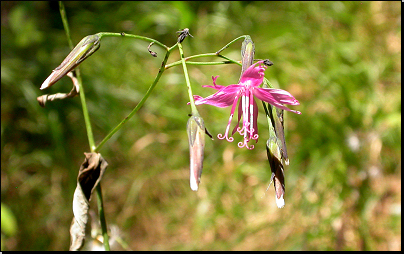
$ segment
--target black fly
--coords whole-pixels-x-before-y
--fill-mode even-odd
[[[183,40],[188,36],[194,37],[189,33],[189,29],[187,28],[184,29],[176,32],[179,33],[178,38],[178,42],[181,43],[182,43]]]

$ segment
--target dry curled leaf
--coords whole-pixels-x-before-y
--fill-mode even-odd
[[[80,168],[78,176],[78,183],[76,189],[74,193],[73,202],[73,212],[74,216],[70,230],[71,237],[71,241],[70,250],[78,250],[82,247],[84,243],[86,226],[88,221],[89,202],[93,191],[102,178],[102,176],[108,164],[103,158],[100,153],[84,153],[86,157]]]
[[[71,91],[69,93],[65,93],[47,94],[37,97],[37,101],[39,102],[40,106],[45,107],[46,102],[48,101],[52,101],[58,99],[62,100],[60,99],[70,98],[74,97],[79,94],[79,87],[77,78],[74,76],[73,72],[70,72],[66,75],[71,78],[73,83],[73,87]]]

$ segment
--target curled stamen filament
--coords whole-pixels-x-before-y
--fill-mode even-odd
[[[254,133],[254,117],[253,113],[254,109],[254,99],[252,94],[250,94],[249,108],[250,112],[249,111],[250,115],[250,122],[249,120],[250,126],[249,125],[250,129],[249,135],[250,133],[250,138],[252,138]]]
[[[220,134],[217,135],[218,139],[222,139],[226,138],[227,141],[231,142],[235,139],[232,137],[228,137],[228,134],[232,118],[233,118],[233,114],[231,114],[229,118],[229,120],[228,124],[226,128],[225,134],[224,135]]]
[[[252,150],[250,149],[254,149],[254,145],[248,146],[247,142],[248,143],[249,142],[245,139],[244,138],[244,142],[239,142],[238,145],[239,148],[246,147],[246,148]]]

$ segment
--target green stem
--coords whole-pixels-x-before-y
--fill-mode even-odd
[[[164,48],[168,51],[169,49],[169,47],[168,47],[162,43],[154,39],[142,36],[130,34],[122,33],[103,32],[100,32],[95,35],[98,35],[102,40],[102,37],[127,37],[139,39],[151,42],[153,42],[158,45]]]
[[[83,87],[80,73],[78,69],[76,71],[80,92],[80,96],[83,112],[88,139],[91,152],[94,152],[95,146],[95,144],[92,130],[91,126],[91,122],[89,116],[86,103],[85,92]]]
[[[77,78],[80,92],[80,96],[87,133],[90,149],[93,152],[95,152],[94,138],[91,126],[91,122],[89,116],[86,104],[85,94],[84,89],[82,83],[81,77],[78,67],[75,71]],[[96,187],[97,199],[98,207],[104,243],[104,248],[108,251],[110,250],[108,233],[107,232],[107,228],[105,216],[103,208],[103,204],[101,188],[100,181]],[[71,40],[69,27],[66,14],[63,3],[60,0],[59,4],[61,16],[66,33],[70,46],[73,50],[73,45]]]
[[[70,48],[73,48],[73,44],[71,39],[70,32],[69,28],[66,14],[65,10],[64,5],[61,0],[60,2],[59,0],[59,8],[62,20],[67,37],[67,38]]]
[[[196,116],[199,115],[196,107],[195,104],[194,100],[190,83],[187,69],[185,61],[182,47],[181,43],[178,43],[178,46],[180,53],[181,60],[184,72],[184,74],[186,82],[188,89],[188,94],[190,99],[190,103],[192,111],[192,115]]]
[[[149,88],[145,95],[142,99],[127,117],[122,121],[109,133],[107,135],[98,145],[95,149],[96,152],[100,150],[101,148],[112,136],[114,134],[141,108],[145,101],[146,101],[158,82],[162,74],[165,70],[165,65],[171,52],[177,45],[176,43],[175,45],[168,49],[164,59],[162,63],[158,73],[154,81],[150,87]]]
[[[195,65],[213,65],[228,64],[233,63],[237,64],[241,66],[241,65],[240,61],[236,61],[234,60],[221,55],[217,55],[214,53],[211,53],[207,54],[203,54],[203,56],[217,56],[225,59],[228,61],[214,62],[192,62],[188,61],[188,60],[196,57],[196,56],[191,56],[183,59],[188,63],[186,64]],[[172,67],[177,66],[182,64],[182,60],[180,60],[169,64],[165,66],[165,69],[168,69]],[[201,55],[197,55],[197,58],[198,57],[202,57],[202,53]]]
[[[97,204],[98,206],[100,221],[103,238],[103,241],[104,247],[106,251],[110,251],[109,241],[109,237],[107,231],[107,226],[105,218],[103,203],[102,192],[100,184],[100,182],[96,187]]]
[[[249,35],[243,35],[239,37],[238,37],[230,42],[218,51],[217,50],[216,55],[219,55],[220,53],[221,52],[227,48],[233,43],[239,39],[247,37]]]
[[[227,57],[222,55],[218,55],[218,57],[220,57],[224,59],[226,59],[226,60],[239,65],[242,66],[241,62],[240,61],[236,61]]]
[[[82,82],[80,73],[79,68],[76,68],[74,72],[75,72],[78,81],[80,92],[80,97],[83,110],[83,113],[86,127],[89,144],[91,151],[95,148],[94,144],[93,131],[92,133],[91,123],[86,105],[86,102],[84,89],[82,85]],[[64,5],[61,0],[60,2],[59,0],[59,5],[61,16],[66,34],[69,44],[69,45],[73,50],[73,44],[70,35],[70,31],[64,6]]]
[[[213,62],[191,62],[187,61],[185,62],[189,65],[215,65],[230,64],[234,62],[229,61]],[[176,61],[176,64],[172,64],[166,65],[166,69],[182,64],[181,61],[178,61],[178,64]]]
[[[239,39],[249,37],[248,35],[243,35],[239,37],[238,37],[227,44],[222,48],[215,53],[208,53],[200,54],[182,58],[180,61],[175,62],[168,65],[166,65],[166,69],[182,64],[184,58],[184,61],[187,61],[188,64],[199,65],[214,65],[223,64],[234,63],[239,65],[242,66],[241,62],[231,59],[222,55],[220,55],[221,52],[227,48],[233,43]],[[209,56],[217,56],[227,60],[228,61],[218,62],[188,62],[188,60],[195,58],[203,57],[207,57]]]

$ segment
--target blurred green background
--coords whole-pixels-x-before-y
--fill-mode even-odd
[[[78,43],[84,36],[101,32],[123,32],[151,37],[169,46],[176,42],[176,31],[188,27],[194,38],[187,38],[183,44],[186,56],[215,52],[239,35],[249,34],[255,43],[256,58],[269,59],[275,64],[266,70],[266,76],[274,86],[287,90],[302,104],[291,108],[301,111],[302,116],[286,112],[286,139],[290,161],[285,170],[286,192],[286,205],[282,210],[276,207],[273,185],[267,190],[271,175],[264,144],[269,135],[264,112],[261,106],[258,122],[260,138],[253,151],[236,147],[241,136],[236,135],[233,143],[217,139],[217,134],[224,132],[231,108],[222,109],[207,105],[197,106],[215,140],[206,139],[204,168],[199,191],[194,193],[189,186],[189,156],[186,126],[190,109],[182,67],[168,69],[143,107],[100,151],[109,164],[102,183],[108,225],[113,228],[113,239],[122,239],[127,245],[113,245],[115,249],[148,250],[401,250],[401,2],[95,2],[64,2],[74,44]],[[48,102],[45,108],[39,107],[36,97],[46,94],[71,91],[71,81],[65,77],[49,89],[42,91],[38,87],[70,52],[61,20],[57,2],[11,2],[1,1],[1,250],[68,250],[70,240],[69,229],[73,214],[71,205],[79,167],[89,149],[79,97],[62,101]],[[80,65],[96,144],[136,106],[154,79],[165,52],[156,45],[151,48],[159,54],[157,58],[151,57],[147,50],[148,42],[124,38],[104,38],[99,50]],[[225,85],[237,83],[241,68],[235,65],[188,66],[194,94],[206,97],[215,91],[201,86],[211,84],[211,76],[219,75],[218,84]],[[227,56],[240,61],[241,39],[222,53]],[[169,63],[180,59],[177,49],[170,56]],[[219,58],[205,58],[200,61],[219,61]],[[96,202],[94,197],[90,205],[96,210]]]

